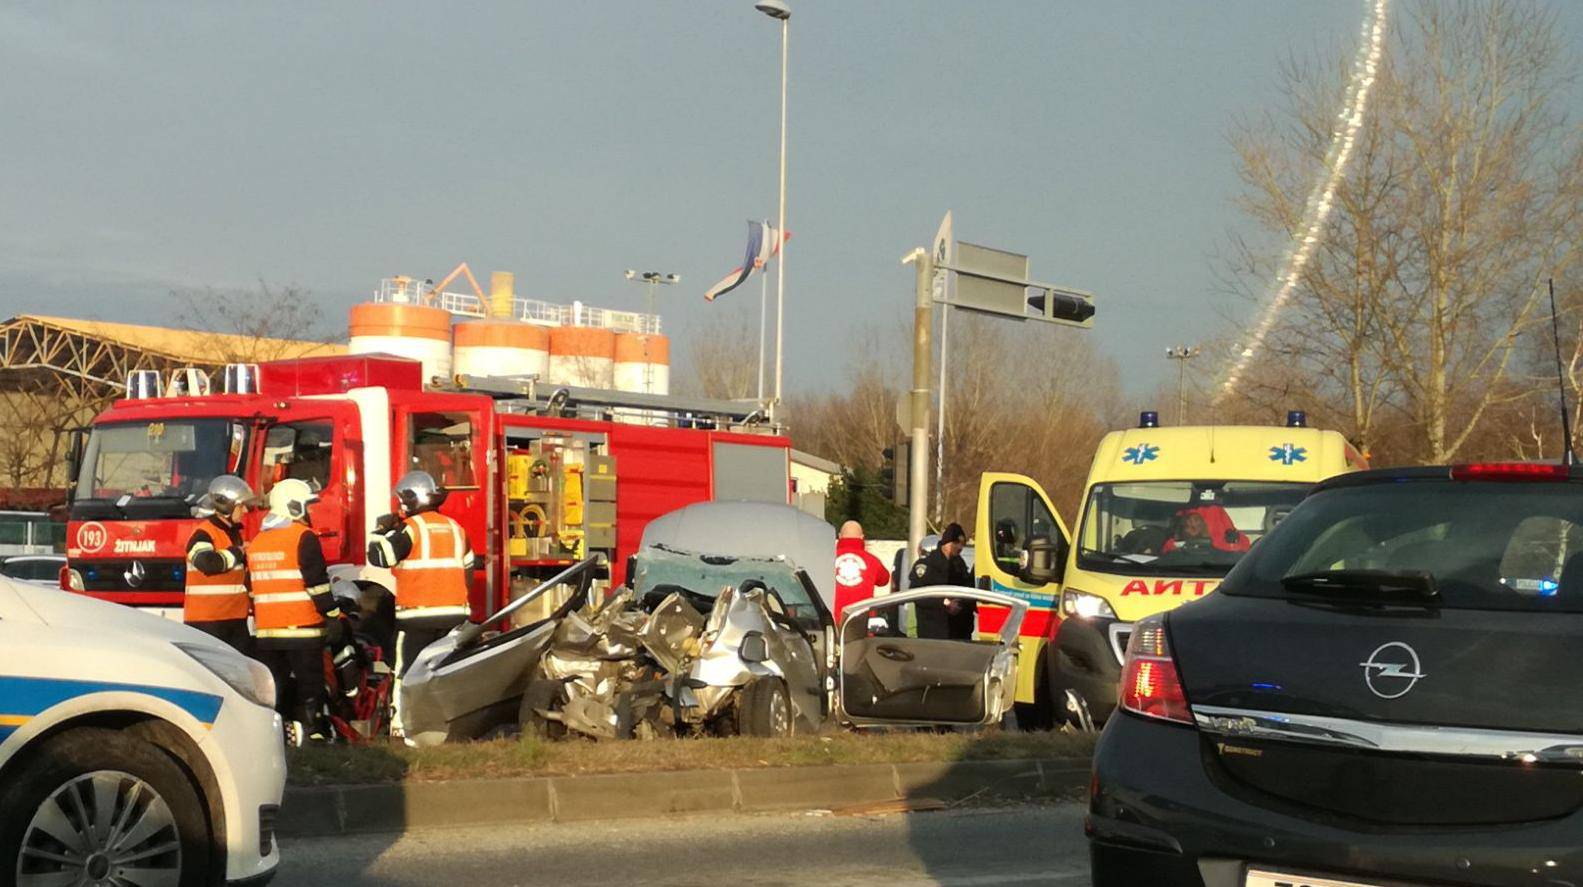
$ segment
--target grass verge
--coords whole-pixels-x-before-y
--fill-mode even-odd
[[[546,742],[530,739],[464,743],[415,750],[400,744],[318,747],[288,750],[289,780],[292,785],[334,785],[707,769],[734,769],[845,764],[931,762],[1081,757],[1092,754],[1094,736],[1060,733],[841,733],[783,739],[731,738],[679,738],[650,741],[600,742],[577,740]]]

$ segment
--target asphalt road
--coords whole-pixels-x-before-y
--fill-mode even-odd
[[[456,829],[432,829],[401,836],[359,836],[283,841],[284,862],[275,883],[295,887],[366,885],[373,887],[553,885],[644,885],[749,884],[777,887],[842,884],[863,887],[973,886],[1002,884],[1088,887],[1087,862],[1080,805],[1065,804],[864,817],[801,814],[670,818],[659,820]]]

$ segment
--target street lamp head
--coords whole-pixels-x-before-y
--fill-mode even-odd
[[[637,275],[636,271],[632,269],[627,269],[625,272],[625,278],[629,280],[636,279]]]
[[[755,9],[775,19],[786,20],[791,17],[791,10],[784,0],[760,0],[755,5]]]
[[[679,274],[671,273],[666,275],[665,279],[666,283],[671,284],[679,283],[680,279]]]

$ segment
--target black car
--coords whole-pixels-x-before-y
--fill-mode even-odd
[[[1109,720],[1096,751],[1088,821],[1094,884],[1226,887],[1398,885],[1583,885],[1583,469],[1521,463],[1360,472],[1324,481],[1232,570],[1216,594],[1140,623],[1127,650],[1119,715]]]

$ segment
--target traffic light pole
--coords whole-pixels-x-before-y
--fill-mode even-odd
[[[907,258],[915,266],[915,320],[913,362],[913,380],[909,420],[910,427],[909,524],[908,547],[903,564],[910,564],[917,554],[926,530],[929,477],[930,368],[932,352],[933,286],[935,266],[931,251],[918,248]]]

